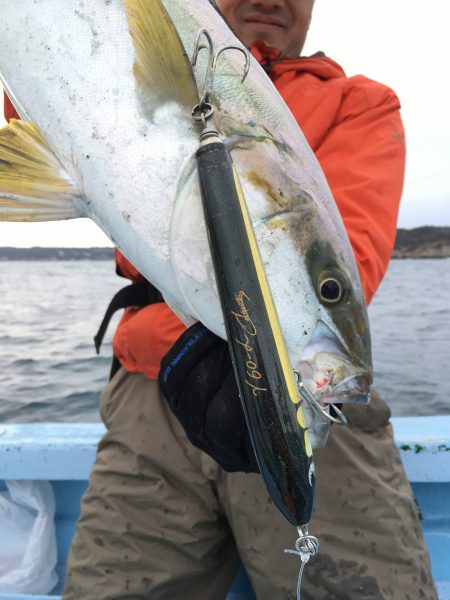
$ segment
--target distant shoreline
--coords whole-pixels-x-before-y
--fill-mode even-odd
[[[114,258],[114,249],[110,247],[74,248],[50,247],[34,247],[28,248],[6,247],[0,247],[0,261],[68,261],[91,260],[112,261]]]
[[[420,228],[410,229],[397,229],[395,248],[392,257],[394,259],[404,259],[408,258],[423,259],[450,258],[450,227],[439,227],[425,226]],[[19,248],[15,247],[0,247],[0,261],[49,261],[114,260],[114,249],[109,247],[76,248],[46,247]]]
[[[392,258],[402,259],[406,258],[421,259],[425,259],[450,258],[450,227],[439,227],[425,226],[409,230],[407,229],[398,229],[397,233],[395,246]]]

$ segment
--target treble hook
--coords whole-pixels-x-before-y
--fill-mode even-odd
[[[199,112],[206,106],[211,107],[208,101],[213,90],[215,74],[219,57],[221,53],[227,50],[236,50],[244,54],[246,61],[243,76],[241,82],[242,84],[248,74],[250,67],[250,56],[248,50],[242,47],[235,45],[224,45],[215,50],[213,42],[210,33],[205,29],[201,29],[198,34],[196,40],[191,65],[195,66],[201,49],[208,49],[208,64],[205,77],[202,94],[198,105],[193,110],[193,114]],[[207,46],[199,43],[203,36],[207,40]]]
[[[297,383],[298,390],[303,399],[315,410],[321,414],[330,421],[342,425],[346,425],[348,421],[344,414],[342,412],[336,405],[332,403],[327,403],[332,407],[336,414],[336,417],[334,417],[319,403],[305,386],[298,371],[294,371],[294,373]]]
[[[303,573],[306,564],[312,556],[316,555],[319,549],[319,540],[314,536],[308,534],[308,524],[301,527],[297,527],[297,529],[299,536],[295,544],[295,550],[285,549],[284,552],[294,554],[299,556],[301,561],[297,585],[297,600],[301,600],[301,585]]]

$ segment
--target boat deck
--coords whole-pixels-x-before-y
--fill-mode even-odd
[[[61,582],[49,596],[0,594],[0,600],[57,600],[61,593],[65,562],[79,512],[80,499],[87,485],[87,480],[95,455],[96,445],[104,430],[101,424],[41,424],[37,425],[0,425],[0,489],[4,489],[4,480],[49,480],[53,486],[56,503],[56,523],[58,554],[58,566]],[[444,417],[418,417],[393,419],[396,440],[423,517],[422,525],[432,559],[433,573],[437,584],[440,600],[450,600],[450,416]],[[240,570],[226,600],[255,600],[245,573]]]

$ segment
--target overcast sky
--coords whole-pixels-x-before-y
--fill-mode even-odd
[[[406,133],[408,155],[407,170],[399,226],[409,228],[428,224],[450,226],[450,85],[449,81],[450,63],[450,0],[317,0],[312,24],[305,50],[306,55],[321,50],[341,64],[349,75],[362,74],[387,84],[394,89],[400,98]],[[84,220],[46,224],[0,224],[0,245],[31,246],[76,246],[109,245],[109,241],[92,222]]]

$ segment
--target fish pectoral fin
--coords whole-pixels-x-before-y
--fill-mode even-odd
[[[8,125],[0,129],[0,221],[46,221],[76,218],[84,216],[73,201],[80,196],[77,187],[54,154],[36,126],[32,122],[12,119]]]
[[[193,73],[192,67],[177,31],[164,6],[160,0],[154,0],[150,2],[142,0],[125,0],[126,9],[130,34],[134,45],[136,61],[134,71],[138,82],[148,96],[152,97],[153,104],[161,104],[169,101],[173,101],[191,109],[198,101],[198,93]]]

